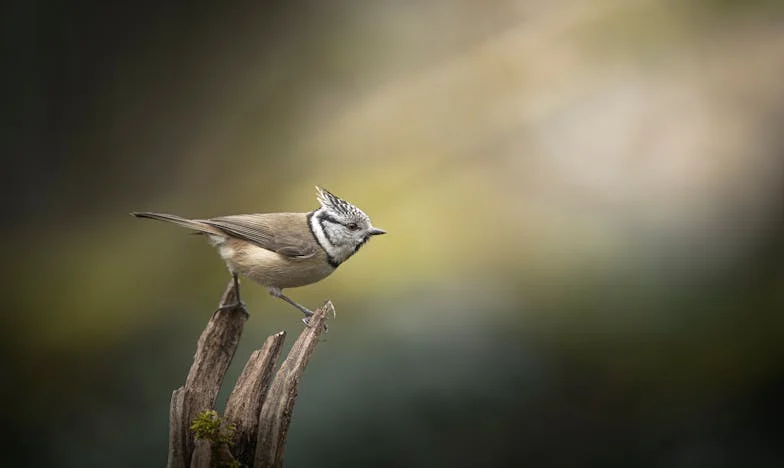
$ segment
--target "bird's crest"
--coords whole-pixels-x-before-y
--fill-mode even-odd
[[[317,198],[322,207],[328,210],[339,212],[347,216],[351,216],[368,217],[364,212],[354,205],[340,198],[326,190],[316,185],[317,194]]]

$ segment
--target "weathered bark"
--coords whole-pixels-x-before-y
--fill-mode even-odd
[[[294,405],[296,400],[300,379],[304,371],[324,329],[327,314],[334,314],[334,307],[331,302],[327,301],[324,306],[316,310],[310,319],[309,326],[301,333],[275,377],[271,385],[267,396],[263,403],[259,417],[260,425],[257,442],[254,467],[258,468],[275,467],[282,467],[285,443]]]
[[[251,355],[227,402],[224,420],[226,427],[231,424],[235,426],[232,444],[221,443],[216,447],[208,440],[195,440],[190,428],[195,418],[205,411],[212,410],[223,379],[236,350],[248,315],[243,306],[226,307],[236,304],[237,293],[234,287],[234,282],[230,281],[222,297],[219,308],[213,315],[199,339],[194,359],[184,386],[173,392],[170,409],[169,447],[167,468],[174,468],[224,466],[234,459],[250,467],[282,467],[285,442],[300,378],[325,327],[326,314],[334,314],[334,308],[330,301],[316,310],[276,374],[275,369],[285,338],[285,332],[279,332],[267,338],[262,348]]]
[[[275,369],[285,340],[285,332],[281,331],[267,338],[262,348],[253,352],[228,399],[225,412],[226,421],[235,425],[234,445],[231,450],[237,460],[248,466],[253,466],[253,463],[259,425],[259,412],[273,378]]]
[[[213,409],[217,395],[226,372],[234,356],[248,315],[244,308],[237,301],[237,293],[232,280],[223,293],[218,310],[213,314],[198,341],[196,353],[184,386],[174,391],[171,402],[170,413],[168,468],[189,468],[194,446],[194,438],[190,428],[193,421],[203,411]]]
[[[189,467],[192,468],[211,468],[212,462],[212,446],[209,440],[197,439],[194,442],[194,449]]]

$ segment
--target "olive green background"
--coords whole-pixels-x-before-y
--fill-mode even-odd
[[[297,1],[289,2],[197,2],[181,7],[142,1],[113,3],[13,2],[3,7],[2,254],[4,261],[0,347],[3,430],[0,463],[6,466],[122,467],[161,466],[165,461],[170,392],[184,381],[196,341],[229,277],[223,264],[203,240],[175,227],[131,218],[128,211],[153,210],[195,217],[315,209],[315,183],[355,203],[390,234],[374,239],[332,276],[316,285],[287,291],[293,299],[313,307],[331,298],[338,314],[305,374],[289,437],[286,466],[617,466],[628,467],[781,466],[784,377],[783,225],[784,170],[784,11],[779,2],[712,0]],[[246,280],[243,297],[252,313],[227,382],[233,383],[248,355],[272,332],[299,333],[299,313]]]

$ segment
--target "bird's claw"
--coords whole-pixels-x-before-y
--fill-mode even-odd
[[[310,318],[309,316],[307,317],[302,318],[302,322],[304,323],[306,327],[311,327],[310,322]],[[324,333],[328,333],[328,326],[326,322],[324,322],[323,325],[324,329]]]
[[[246,305],[243,301],[239,301],[232,304],[224,304],[219,306],[216,311],[229,311],[238,309],[243,311],[248,317],[249,315],[247,310]]]

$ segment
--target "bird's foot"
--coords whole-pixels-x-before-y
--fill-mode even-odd
[[[309,316],[303,318],[302,321],[305,325],[307,327],[311,327],[310,322],[310,318]],[[328,326],[326,322],[326,321],[323,323],[324,333],[328,333]]]
[[[239,301],[232,304],[228,304],[220,305],[215,312],[220,311],[229,311],[238,309],[244,312],[247,317],[249,317],[245,302]]]

